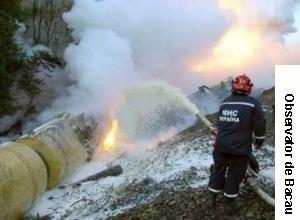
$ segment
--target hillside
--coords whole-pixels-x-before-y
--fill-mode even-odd
[[[212,143],[207,131],[200,122],[180,133],[169,140],[161,143],[145,152],[127,152],[116,158],[103,155],[97,157],[78,172],[69,183],[66,183],[58,188],[46,193],[30,214],[31,218],[38,215],[50,219],[200,219],[211,219],[222,215],[222,206],[216,213],[206,210],[204,206],[207,194],[206,190],[209,173],[209,168],[212,162],[211,154],[212,150]],[[272,111],[272,101],[265,102],[265,96],[272,96],[274,89],[271,94],[265,93],[261,96],[268,122],[268,134],[266,144],[262,150],[254,153],[260,164],[261,168],[260,173],[262,177],[260,184],[269,194],[274,195],[274,147],[273,143],[274,129],[274,115]],[[239,197],[239,203],[242,207],[239,214],[245,219],[274,219],[274,208],[268,205],[246,187],[246,193]],[[92,174],[96,170],[100,171],[115,165],[121,165],[123,171],[121,175],[78,184],[70,184]]]

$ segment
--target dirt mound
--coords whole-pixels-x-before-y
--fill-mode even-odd
[[[260,101],[264,110],[266,119],[266,142],[269,144],[274,145],[275,143],[275,87],[272,88],[264,91],[263,91],[259,98]]]
[[[144,219],[142,220],[151,219],[162,219],[166,220],[185,219],[224,219],[224,210],[222,196],[218,197],[217,207],[216,211],[207,209],[205,205],[207,200],[208,192],[203,189],[187,189],[180,191],[175,191],[171,190],[163,193],[151,203],[131,209],[126,212],[116,216],[107,219],[114,220]],[[269,206],[253,193],[249,193],[239,197],[238,203],[239,209],[235,216],[232,216],[228,219],[240,219],[265,220],[274,219],[275,212],[274,208]]]
[[[259,99],[264,105],[268,106],[272,106],[271,107],[274,105],[275,101],[275,87],[273,87],[267,90],[264,90],[260,96],[259,95]]]

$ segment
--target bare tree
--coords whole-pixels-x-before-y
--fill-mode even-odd
[[[61,37],[57,37],[57,35],[63,35],[68,34],[67,28],[63,21],[62,16],[65,11],[69,10],[72,4],[72,0],[32,0],[31,12],[32,12],[32,36],[34,44],[38,44],[42,43],[49,47],[57,45],[57,41],[61,40]]]

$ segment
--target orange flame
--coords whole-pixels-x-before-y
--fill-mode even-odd
[[[238,71],[248,66],[257,60],[257,55],[260,50],[264,47],[263,43],[264,39],[263,33],[263,29],[260,25],[255,22],[248,23],[245,19],[248,16],[247,11],[247,4],[241,0],[216,0],[221,9],[232,11],[236,17],[236,21],[231,27],[216,43],[210,54],[202,60],[193,60],[189,65],[190,69],[194,72],[198,72],[210,74],[212,72],[217,72]]]
[[[260,38],[259,33],[243,28],[233,28],[225,34],[217,46],[214,50],[214,55],[218,58],[218,62],[223,66],[228,67],[233,67],[237,65],[245,63],[255,55],[257,47],[258,47]]]
[[[112,124],[108,134],[107,135],[104,139],[103,144],[102,142],[102,147],[101,151],[109,153],[115,153],[117,150],[120,139],[120,130],[118,122],[116,119],[113,119],[112,122]]]
[[[212,52],[211,56],[203,61],[199,63],[199,62],[192,65],[192,70],[195,72],[209,71],[213,71],[216,67],[226,69],[231,69],[238,68],[252,61],[255,57],[257,50],[260,46],[260,42],[261,36],[259,31],[234,26],[218,41]]]

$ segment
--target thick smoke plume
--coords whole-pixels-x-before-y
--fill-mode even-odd
[[[229,23],[217,5],[207,0],[193,1],[171,0],[162,1],[154,0],[109,0],[105,1],[85,0],[76,0],[72,10],[64,15],[64,19],[72,30],[75,43],[70,45],[65,51],[66,69],[74,83],[68,90],[65,96],[59,98],[54,104],[52,109],[41,116],[48,117],[54,112],[65,111],[85,112],[96,114],[100,112],[113,110],[112,105],[116,103],[122,92],[131,85],[149,79],[156,79],[163,80],[186,89],[192,85],[191,92],[200,83],[199,76],[191,74],[186,62],[196,56],[200,56],[207,53],[212,48],[215,41],[220,38],[229,25]]]
[[[249,73],[257,86],[269,86],[273,84],[274,64],[297,63],[296,57],[299,57],[299,47],[289,48],[284,45],[284,36],[294,31],[293,9],[298,1],[290,0],[269,0],[265,1],[253,0],[242,1],[238,0],[127,0],[76,0],[70,12],[64,14],[64,19],[73,32],[74,43],[68,46],[65,52],[65,60],[67,64],[65,69],[69,74],[70,79],[74,82],[72,86],[68,87],[66,93],[57,99],[49,110],[43,113],[40,118],[45,120],[60,112],[85,112],[95,115],[105,112],[116,112],[116,108],[122,99],[122,93],[132,85],[151,79],[162,80],[181,88],[187,93],[195,91],[199,85],[217,83],[224,77],[243,72]]]

